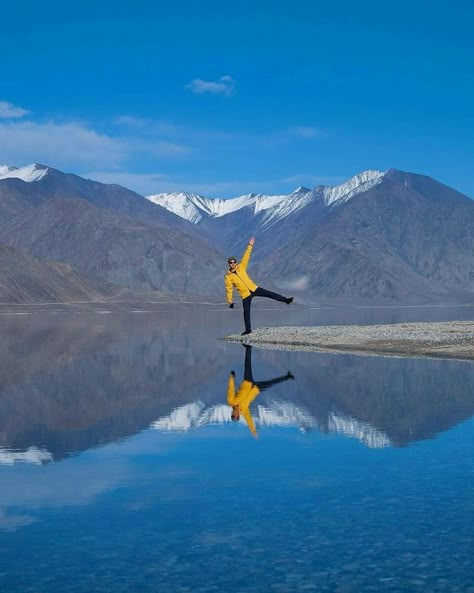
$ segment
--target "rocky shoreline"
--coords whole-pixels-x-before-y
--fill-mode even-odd
[[[451,321],[449,322],[421,323],[410,323],[362,326],[358,325],[344,326],[345,325],[301,327],[274,327],[256,329],[248,336],[232,335],[224,337],[226,341],[239,342],[268,349],[343,352],[356,354],[411,357],[449,358],[474,361],[474,321]]]

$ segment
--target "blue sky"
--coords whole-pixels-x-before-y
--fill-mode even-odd
[[[474,43],[473,39],[474,3],[470,0],[400,0],[395,3],[339,1],[194,2],[190,1],[121,2],[19,2],[2,7],[0,106],[0,164],[23,165],[38,162],[101,180],[120,183],[143,193],[182,190],[227,197],[249,192],[287,193],[299,185],[336,184],[362,170],[395,168],[426,174],[474,197]]]

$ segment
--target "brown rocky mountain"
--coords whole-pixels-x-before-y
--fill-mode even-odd
[[[192,225],[167,211],[152,204],[137,194],[119,186],[109,186],[48,169],[48,173],[38,181],[26,182],[20,179],[0,179],[0,242],[25,250],[39,257],[67,263],[92,277],[135,289],[168,291],[182,293],[216,293],[221,292],[223,256],[205,240],[201,239]]]
[[[392,170],[385,174],[382,181],[374,187],[335,207],[323,209],[318,201],[311,203],[293,217],[286,217],[271,229],[274,250],[260,261],[255,269],[256,276],[264,280],[272,281],[283,289],[296,291],[300,290],[318,297],[414,302],[425,301],[471,301],[474,296],[474,201],[428,177]],[[259,240],[265,244],[265,232]]]
[[[93,279],[87,277],[68,265],[37,258],[29,254],[0,244],[0,303],[26,303],[69,302],[80,300],[102,301],[115,295],[120,291],[120,287],[114,286],[107,282]]]
[[[65,173],[54,168],[39,164],[33,164],[18,171],[23,171],[27,170],[27,174],[17,178],[0,178],[0,214],[2,218],[9,212],[14,213],[25,208],[35,206],[51,198],[79,198],[101,208],[110,210],[146,224],[175,229],[198,238],[200,235],[191,224],[161,207],[155,208],[150,202],[131,190],[116,184],[106,184],[83,178],[75,174]]]

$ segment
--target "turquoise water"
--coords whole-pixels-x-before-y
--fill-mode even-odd
[[[248,407],[257,433],[253,436],[244,417],[233,423],[227,399],[230,371],[234,371],[237,392],[244,378],[245,348],[217,339],[238,328],[239,318],[215,310],[197,315],[169,312],[165,314],[19,317],[3,318],[0,350],[4,363],[0,372],[0,591],[38,593],[112,591],[122,592],[191,591],[257,592],[474,591],[472,556],[474,460],[474,364],[454,361],[253,350],[251,362],[254,382],[282,379],[258,393]],[[363,322],[472,318],[472,310],[295,310],[281,314],[278,310],[256,312],[256,325]]]

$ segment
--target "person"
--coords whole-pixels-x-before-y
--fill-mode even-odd
[[[232,256],[228,258],[228,262],[229,268],[225,276],[225,284],[227,300],[230,309],[234,309],[233,294],[233,290],[235,287],[243,301],[243,308],[245,331],[240,335],[247,335],[251,333],[251,315],[250,315],[252,299],[256,296],[268,298],[289,304],[293,302],[293,297],[285,297],[277,293],[272,292],[256,285],[250,278],[247,273],[247,268],[255,241],[255,238],[251,238],[242,258],[239,264],[236,258]]]
[[[238,390],[235,389],[235,372],[231,371],[228,382],[227,400],[228,404],[232,409],[231,416],[231,420],[235,422],[240,420],[240,415],[242,414],[252,435],[257,439],[257,433],[250,409],[250,405],[259,394],[262,391],[278,383],[286,381],[290,379],[294,379],[294,375],[290,372],[284,375],[271,380],[255,382],[253,378],[251,357],[252,353],[252,346],[244,344],[245,348],[244,379],[240,385]]]

